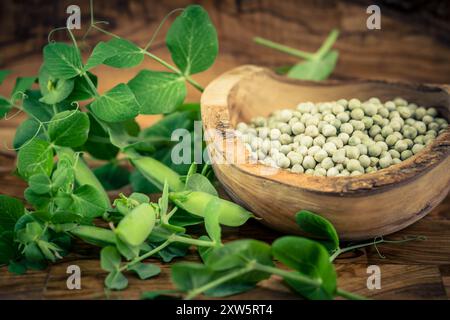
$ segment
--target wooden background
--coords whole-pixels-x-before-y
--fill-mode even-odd
[[[194,78],[204,86],[221,73],[233,67],[248,63],[274,67],[296,62],[292,57],[255,45],[252,41],[253,36],[260,36],[304,50],[315,50],[333,27],[337,27],[342,31],[336,47],[340,52],[340,59],[333,77],[345,79],[351,77],[407,80],[417,82],[450,83],[450,6],[448,1],[378,1],[382,14],[382,30],[366,30],[366,7],[374,1],[313,1],[225,0],[221,1],[195,1],[205,6],[218,30],[220,41],[220,57],[211,69]],[[358,251],[337,260],[336,266],[339,276],[339,284],[342,288],[379,299],[445,299],[450,297],[450,196],[441,205],[421,221],[389,238],[398,239],[406,235],[425,235],[429,240],[398,245],[382,245],[378,248],[386,258],[381,259],[374,248]],[[80,243],[68,258],[42,272],[32,272],[20,277],[9,274],[4,267],[0,269],[0,298],[34,299],[49,298],[138,298],[142,291],[170,288],[169,267],[162,264],[163,273],[154,280],[140,281],[130,275],[130,288],[123,292],[110,293],[103,290],[104,272],[99,268],[98,252]],[[61,1],[25,0],[19,1],[1,1],[0,6],[0,68],[12,70],[14,76],[37,74],[41,61],[41,48],[47,41],[47,33],[55,27],[65,25],[65,8],[70,4],[78,4],[82,10],[82,27],[86,28],[89,19],[88,1]],[[174,8],[182,7],[191,2],[183,0],[163,1],[96,0],[95,5],[96,19],[110,21],[108,29],[141,45],[147,42],[164,15]],[[10,146],[15,128],[24,118],[20,115],[8,121],[0,120],[0,193],[22,197],[24,183],[10,175],[14,165],[14,154],[3,146]],[[106,90],[119,82],[127,81],[141,68],[163,69],[148,59],[140,67],[123,70],[101,67],[96,72],[100,77],[100,91]],[[238,297],[256,299],[297,298],[276,278],[271,278],[259,288]],[[246,237],[256,238],[270,242],[280,235],[254,222],[237,229],[227,229],[224,239],[229,240]],[[66,267],[71,264],[80,265],[82,272],[82,291],[70,291],[66,289]],[[366,267],[371,264],[380,265],[382,274],[382,289],[369,291],[366,287]],[[171,58],[164,46],[164,36],[168,26],[164,26],[152,47],[155,54],[166,59]],[[105,37],[97,32],[92,32],[83,44],[83,50],[87,53],[95,42]],[[13,88],[12,76],[0,88],[0,94],[7,95]],[[190,88],[188,101],[198,101],[200,95]],[[140,125],[145,126],[155,120],[148,116],[139,118]],[[64,33],[55,33],[55,39],[64,40]],[[193,252],[187,259],[197,260]]]

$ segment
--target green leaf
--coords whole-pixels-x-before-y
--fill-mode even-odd
[[[5,79],[11,72],[12,71],[6,70],[0,70],[0,85],[2,84]]]
[[[276,240],[272,246],[272,252],[275,258],[287,266],[298,271],[302,274],[321,281],[322,283],[318,288],[310,285],[306,285],[297,281],[285,278],[284,280],[295,290],[304,296],[310,299],[332,299],[336,290],[336,273],[332,264],[329,260],[329,255],[325,248],[320,244],[309,239],[291,236],[286,236]]]
[[[217,198],[212,198],[206,206],[204,215],[205,219],[205,227],[209,237],[219,245],[221,244],[221,229],[219,221],[218,208],[221,205]]]
[[[67,98],[67,101],[71,102],[76,101],[81,101],[89,99],[94,97],[95,95],[87,81],[84,76],[80,76],[73,78],[74,84],[74,85],[73,89],[71,93]],[[96,88],[98,81],[97,76],[89,72],[87,72],[88,77],[90,78]]]
[[[202,286],[213,280],[214,276],[214,271],[210,269],[206,266],[201,264],[188,262],[181,262],[173,265],[171,269],[171,277],[172,281],[179,290],[186,292]]]
[[[158,265],[146,263],[148,264],[140,263],[135,263],[128,267],[128,270],[133,271],[138,275],[141,280],[145,280],[155,276],[159,274],[162,270],[157,266]]]
[[[198,173],[194,173],[196,174],[191,175],[187,181],[186,186],[186,190],[199,191],[203,192],[208,193],[217,197],[218,197],[218,193],[217,191],[210,181],[204,176]]]
[[[55,78],[49,74],[47,69],[46,69],[45,65],[42,65],[39,72],[39,84],[42,95],[40,101],[51,105],[60,102],[68,97],[72,91],[74,87],[74,82],[72,79],[68,79],[64,80]]]
[[[27,269],[27,265],[25,261],[21,260],[23,261],[12,261],[8,266],[8,271],[17,275],[21,275],[26,273]]]
[[[52,187],[52,183],[50,179],[47,175],[43,174],[38,174],[31,176],[28,182],[29,182],[29,187],[34,193],[39,194],[46,194],[50,192]]]
[[[51,198],[49,194],[38,194],[33,191],[29,188],[26,188],[24,192],[24,197],[27,202],[31,204],[34,208],[39,209],[46,209],[51,200]]]
[[[15,259],[18,254],[18,246],[16,242],[14,240],[14,235],[13,231],[5,231],[1,232],[0,230],[0,265],[2,264],[6,264],[10,263],[10,261]],[[1,224],[0,228],[3,228]],[[1,207],[1,202],[0,205]]]
[[[113,271],[106,277],[105,282],[106,287],[113,290],[121,290],[125,289],[128,285],[128,281],[127,279],[121,272],[117,271]]]
[[[52,118],[53,114],[52,107],[39,101],[42,96],[39,90],[31,90],[26,93],[27,95],[23,102],[23,107],[26,113],[34,118],[36,118],[40,121],[44,122],[48,121]]]
[[[140,106],[139,112],[142,114],[154,114],[169,113],[173,111],[182,104],[186,96],[186,86],[183,78],[174,73],[153,71],[147,70],[142,70],[132,79],[128,83],[128,85],[135,96]]]
[[[308,60],[297,64],[292,67],[287,74],[288,77],[297,79],[319,81],[327,79],[329,75],[333,72],[339,55],[336,50],[332,50],[325,55],[321,60]]]
[[[11,94],[11,100],[14,101],[21,99],[22,99],[22,95],[18,94],[20,93],[24,93],[29,89],[30,89],[35,82],[36,81],[36,77],[17,77],[16,82]]]
[[[186,75],[198,73],[207,70],[214,62],[218,53],[218,41],[216,31],[206,11],[200,5],[189,5],[180,16],[178,16],[172,24],[166,36],[166,43],[171,54],[172,59],[177,66]]]
[[[296,221],[299,226],[301,230],[309,234],[309,235],[323,239],[321,242],[329,251],[333,251],[339,248],[339,237],[333,225],[326,219],[318,215],[306,210],[302,210],[296,214]]]
[[[17,167],[20,175],[27,180],[30,177],[35,174],[42,173],[50,176],[53,166],[53,149],[51,145],[46,141],[38,139],[34,139],[19,150],[18,157]]]
[[[49,73],[53,76],[59,79],[69,79],[81,74],[83,69],[81,57],[78,48],[64,43],[49,43],[44,48],[44,62]]]
[[[103,270],[112,272],[118,270],[120,267],[121,262],[121,258],[119,253],[116,248],[112,246],[108,246],[108,247],[103,248],[100,253],[100,259],[101,267]]]
[[[25,213],[25,209],[23,204],[20,200],[4,195],[0,195],[0,234],[4,233],[2,232],[13,231],[14,227],[18,219]]]
[[[270,246],[264,242],[248,239],[230,242],[221,247],[214,250],[209,256],[205,264],[212,269],[216,271],[222,271],[238,267],[242,267],[248,264],[248,262],[253,260],[265,265],[271,266],[273,265]]]
[[[128,170],[123,167],[113,163],[108,163],[104,165],[99,167],[98,167],[93,170],[94,173],[100,181],[106,190],[115,190],[121,188],[129,183],[129,178],[130,174]]]
[[[61,195],[56,199],[58,206],[62,209],[70,209],[70,211],[76,212],[83,215],[83,217],[90,218],[94,218],[102,215],[107,209],[109,205],[104,198],[102,193],[93,186],[88,184],[85,184],[75,190],[74,194],[69,194]]]
[[[169,300],[179,299],[180,298],[172,295],[178,293],[178,290],[155,290],[153,291],[147,291],[143,293],[142,292],[141,299],[148,300],[156,300],[160,299]]]
[[[42,140],[45,140],[45,135],[43,131],[38,122],[34,119],[30,118],[22,122],[17,129],[14,137],[13,144],[14,148],[18,149],[28,141],[34,137],[36,137]]]
[[[53,143],[59,146],[76,147],[83,145],[86,141],[88,137],[89,127],[89,119],[87,114],[79,111],[64,111],[59,113],[58,113],[52,118],[48,128],[49,137]]]
[[[85,66],[85,70],[88,70],[103,63],[106,65],[118,68],[130,68],[139,65],[143,61],[144,55],[141,49],[131,42],[125,39],[119,38],[114,38],[106,42],[100,42],[94,49]]]
[[[140,246],[132,246],[126,243],[116,236],[116,247],[120,254],[126,258],[127,260],[131,260],[135,258],[139,255],[140,250]]]
[[[122,83],[116,86],[94,101],[91,105],[91,109],[97,117],[108,122],[119,122],[134,118],[139,114],[139,106],[133,93],[127,85]]]
[[[117,38],[113,38],[107,42],[109,46],[115,54],[108,58],[104,62],[106,65],[118,68],[128,68],[136,66],[140,64],[144,60],[144,55],[141,49],[131,42],[125,39]]]
[[[4,117],[12,108],[12,106],[9,100],[1,96],[0,97],[0,118]]]
[[[133,191],[138,192],[146,193],[147,194],[156,193],[160,191],[159,188],[154,185],[147,180],[138,170],[135,170],[131,173],[130,178],[130,183]]]

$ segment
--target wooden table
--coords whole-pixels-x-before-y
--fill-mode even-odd
[[[365,9],[353,1],[331,5],[307,0],[301,7],[294,1],[273,2],[269,1],[224,1],[222,6],[203,1],[219,31],[221,46],[220,57],[212,69],[195,77],[201,84],[206,84],[218,75],[231,68],[244,63],[253,63],[272,66],[293,63],[295,59],[252,44],[251,37],[258,35],[308,50],[314,50],[332,27],[339,26],[343,34],[336,45],[342,55],[334,76],[341,78],[351,76],[399,79],[423,82],[439,82],[450,83],[449,73],[450,67],[450,48],[432,37],[425,31],[417,29],[397,15],[383,15],[383,32],[369,32],[363,27],[366,17]],[[373,247],[347,254],[335,261],[341,288],[377,299],[450,299],[450,196],[445,201],[423,219],[406,229],[386,238],[398,239],[408,235],[422,235],[427,237],[426,241],[409,242],[401,245],[383,244],[378,247],[383,259]],[[50,266],[44,271],[32,271],[21,277],[8,273],[5,267],[0,268],[0,299],[94,299],[113,298],[138,299],[143,291],[171,288],[169,264],[160,264],[162,273],[154,279],[142,281],[130,275],[129,289],[119,292],[105,292],[103,284],[106,273],[100,269],[98,249],[76,242],[72,253],[63,260]],[[117,10],[109,9],[101,12],[103,16],[122,28],[114,31],[140,44],[144,44],[162,16],[170,10],[171,6],[153,3],[160,17],[145,20],[140,18],[141,9],[136,4],[130,9],[134,18],[118,14]],[[3,48],[8,62],[4,67],[14,70],[14,75],[35,75],[41,62],[40,54],[16,55],[24,49],[21,44]],[[294,299],[299,298],[283,285],[279,278],[274,277],[262,283],[257,289],[232,298],[247,299]],[[270,242],[281,235],[252,220],[241,228],[224,230],[224,241],[245,238],[253,238]],[[4,155],[0,155],[0,193],[23,198],[24,183],[11,175],[15,159]],[[110,88],[119,81],[127,81],[141,68],[162,69],[159,65],[147,60],[138,68],[121,70],[101,67],[95,72],[100,75],[100,92]],[[19,116],[11,120],[0,122],[0,148],[4,153],[3,142],[10,146],[15,128],[24,118]],[[80,266],[82,274],[82,289],[70,291],[66,288],[67,267],[73,264]],[[375,264],[381,267],[381,290],[367,290],[367,266]],[[169,58],[167,51],[163,48],[164,30],[153,46],[156,54],[164,58]],[[147,116],[137,119],[142,127],[154,121],[155,117]],[[8,94],[13,84],[7,81],[0,89],[0,94]],[[200,94],[190,89],[187,101],[198,101]],[[198,260],[196,253],[192,251],[185,259],[192,261]],[[27,41],[27,48],[43,45]],[[393,62],[389,68],[385,68],[386,58]],[[324,23],[303,23],[303,21],[319,20]],[[190,1],[179,1],[178,6]],[[274,29],[282,31],[274,33]]]

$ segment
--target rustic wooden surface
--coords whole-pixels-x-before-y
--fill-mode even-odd
[[[338,78],[354,77],[399,79],[421,82],[450,83],[450,49],[446,23],[436,37],[429,36],[437,29],[436,24],[420,24],[420,17],[411,22],[401,13],[390,15],[389,10],[383,11],[382,30],[370,32],[365,29],[365,7],[361,5],[364,1],[335,2],[331,1],[257,1],[228,1],[200,1],[208,9],[219,32],[221,47],[220,56],[213,68],[194,78],[204,85],[225,71],[240,64],[251,63],[272,67],[295,62],[294,58],[260,47],[251,42],[252,36],[261,36],[306,50],[315,50],[332,27],[341,28],[342,34],[337,44],[341,57],[334,76]],[[336,265],[339,276],[339,284],[342,288],[377,299],[450,299],[450,196],[422,220],[387,238],[395,240],[407,235],[424,235],[428,240],[400,245],[380,244],[379,249],[385,258],[381,258],[373,247],[352,253],[338,259]],[[23,276],[16,276],[7,272],[5,267],[0,268],[0,299],[94,299],[115,298],[136,299],[144,291],[170,288],[169,265],[161,265],[163,273],[154,279],[142,281],[130,276],[130,287],[122,292],[108,292],[103,289],[104,272],[100,269],[97,250],[78,242],[73,253],[62,261],[41,272],[30,272]],[[35,12],[46,10],[47,14],[27,16],[25,12],[15,11],[15,21],[26,16],[37,25],[29,31],[29,38],[41,41],[13,42],[3,28],[0,44],[1,67],[13,70],[14,76],[36,74],[41,62],[41,55],[33,53],[45,42],[45,37],[51,27],[63,24],[64,20],[54,20],[55,6],[41,6],[35,1],[26,9]],[[123,7],[117,11],[113,5],[106,7],[103,1],[98,0],[98,19],[111,21],[112,30],[142,45],[151,37],[151,33],[163,15],[173,8],[185,5],[188,1],[155,2],[131,1]],[[159,65],[147,59],[140,67],[123,70],[101,67],[95,71],[100,76],[100,92],[110,88],[119,81],[127,81],[141,68],[162,69]],[[246,299],[296,299],[294,295],[275,277],[263,283],[261,287],[233,298]],[[238,229],[226,229],[224,241],[251,237],[269,242],[281,235],[253,221]],[[21,197],[25,184],[10,174],[14,159],[3,155],[0,159],[0,193]],[[0,122],[0,149],[2,153],[11,154],[4,146],[11,146],[15,127],[25,118],[20,115],[13,119]],[[69,291],[66,286],[66,267],[71,264],[80,265],[82,272],[82,291]],[[381,289],[371,291],[366,288],[366,267],[372,264],[380,265],[382,274]],[[168,52],[163,47],[165,27],[152,48],[157,55],[169,59]],[[7,80],[0,88],[0,94],[7,94],[14,84]],[[198,101],[199,93],[189,89],[188,101]],[[140,125],[145,126],[154,121],[154,117],[139,118]],[[100,39],[99,34],[93,34],[87,42]],[[193,251],[186,259],[198,260]],[[41,16],[47,17],[51,22],[42,23]],[[0,11],[6,12],[4,1]],[[5,18],[10,24],[14,16]],[[23,27],[26,19],[22,19],[20,23]]]

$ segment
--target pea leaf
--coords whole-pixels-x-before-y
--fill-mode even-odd
[[[183,78],[174,73],[153,71],[147,70],[142,70],[132,79],[128,83],[128,85],[135,96],[140,106],[139,112],[142,114],[154,114],[169,113],[173,111],[182,104],[186,96],[186,86]]]
[[[100,181],[106,190],[115,190],[121,188],[129,183],[129,178],[130,174],[128,170],[116,164],[112,163],[108,163],[105,165],[101,166],[94,169],[94,173]]]
[[[319,81],[327,79],[329,75],[333,72],[335,66],[339,55],[336,50],[331,50],[320,60],[310,60],[298,63],[291,68],[287,74],[288,77],[298,79]]]
[[[48,128],[49,136],[52,142],[59,146],[76,147],[83,145],[86,141],[88,137],[89,127],[89,119],[87,114],[79,111],[64,111],[59,113],[58,113],[52,118]]]
[[[88,138],[84,145],[85,150],[89,152],[95,158],[103,160],[107,160],[114,159],[119,152],[119,148],[111,144],[110,139],[109,133],[98,122],[90,113],[88,113],[90,125],[89,133]]]
[[[0,85],[2,84],[5,79],[11,72],[12,71],[6,70],[0,70]]]
[[[29,89],[30,89],[36,80],[36,77],[17,77],[16,82],[11,94],[11,101],[15,101],[22,98],[22,96],[18,94],[20,93],[24,93]]]
[[[119,122],[134,118],[139,112],[139,105],[133,93],[127,85],[122,83],[116,86],[94,101],[90,107],[94,114],[104,121],[111,122]]]
[[[3,231],[5,232],[0,232],[0,264],[7,264],[9,263],[17,257],[18,253],[18,246],[16,242],[14,240],[14,233],[11,231]]]
[[[53,166],[53,150],[51,144],[45,141],[38,139],[34,139],[19,150],[18,157],[17,168],[20,175],[27,180],[30,177],[35,174],[42,173],[50,176]]]
[[[109,47],[113,49],[114,53],[115,54],[108,58],[103,63],[107,65],[118,68],[128,68],[136,66],[140,64],[144,58],[144,55],[141,49],[131,42],[127,40],[119,38],[112,38],[108,43]]]
[[[73,89],[71,93],[67,98],[69,102],[86,100],[94,97],[94,94],[86,79],[81,76],[80,76],[73,78],[74,84],[74,85]],[[90,78],[96,88],[98,81],[97,76],[89,72],[87,72],[88,77]]]
[[[116,248],[112,246],[108,246],[104,248],[103,248],[100,253],[100,259],[101,267],[103,270],[112,272],[116,270],[120,267],[121,259],[120,255]]]
[[[118,68],[130,68],[139,65],[143,61],[144,55],[142,50],[137,46],[128,40],[120,38],[114,38],[106,42],[100,42],[94,49],[85,66],[85,71],[102,64]]]
[[[218,197],[218,193],[217,191],[210,181],[204,176],[198,173],[195,173],[188,178],[186,185],[186,190],[199,191],[203,192],[208,193],[217,197]]]
[[[262,264],[271,266],[273,265],[270,246],[263,242],[255,240],[245,240],[239,240],[228,243],[221,247],[216,249],[209,255],[205,264],[212,269],[216,271],[221,271],[233,268],[245,266],[249,261],[254,260]]]
[[[50,179],[47,175],[43,174],[37,174],[30,177],[29,182],[28,180],[30,190],[37,194],[46,194],[50,192],[52,187],[52,183]]]
[[[23,102],[23,108],[25,112],[34,118],[36,118],[43,122],[49,121],[53,115],[52,107],[48,105],[39,101],[42,96],[39,90],[31,90],[26,92],[27,95]]]
[[[272,245],[272,250],[274,257],[287,266],[299,272],[312,278],[321,280],[322,284],[317,287],[305,284],[289,279],[284,279],[292,288],[304,296],[310,299],[332,299],[336,290],[336,274],[333,266],[329,259],[329,255],[323,246],[316,242],[305,238],[289,236],[285,236],[276,240]]]
[[[25,209],[23,204],[20,200],[4,195],[0,195],[0,234],[4,233],[2,232],[13,231],[14,227],[19,218],[25,213]]]
[[[127,268],[129,269],[127,270],[133,271],[138,275],[141,280],[145,280],[155,276],[159,274],[161,270],[157,265],[153,264],[145,263],[147,264],[141,263],[136,263]]]
[[[296,221],[299,226],[301,230],[313,236],[323,239],[321,242],[329,251],[333,251],[339,248],[339,237],[333,225],[326,219],[318,215],[306,210],[302,210],[296,214]]]
[[[173,265],[171,269],[171,277],[172,281],[179,290],[187,292],[191,290],[202,286],[211,281],[214,277],[214,271],[210,269],[206,266],[201,264],[188,262],[181,262]]]
[[[47,104],[55,104],[65,99],[69,96],[72,91],[74,87],[74,81],[71,79],[58,79],[50,75],[44,64],[42,65],[39,72],[39,85],[42,95],[39,101],[43,102]]]
[[[218,53],[218,41],[216,31],[206,11],[200,5],[190,5],[184,10],[182,14],[175,19],[167,33],[166,39],[166,43],[174,62],[183,73],[188,75],[198,73],[207,70],[214,62]]]
[[[13,144],[14,148],[19,149],[21,146],[34,137],[36,137],[44,141],[46,138],[44,133],[38,122],[34,119],[30,118],[22,122],[17,129],[14,137]]]
[[[221,229],[219,221],[219,215],[217,214],[220,203],[217,198],[212,198],[208,203],[205,208],[204,216],[205,218],[205,227],[209,237],[219,245],[221,244]]]
[[[39,194],[34,192],[31,188],[27,188],[24,192],[24,197],[27,202],[31,204],[34,208],[39,209],[46,209],[49,204],[51,200],[51,198],[49,194]]]
[[[70,209],[70,211],[76,212],[81,214],[87,218],[94,218],[100,216],[105,212],[109,205],[104,198],[102,192],[97,189],[93,186],[88,184],[85,184],[75,190],[73,194],[67,194],[61,195],[56,199],[58,206],[62,209]]]
[[[105,286],[110,289],[115,290],[121,290],[125,289],[128,285],[128,281],[126,277],[121,272],[117,271],[113,271],[106,277],[105,282]]]
[[[138,256],[140,251],[140,247],[138,246],[132,246],[126,243],[116,236],[116,247],[120,254],[128,260],[132,260]]]
[[[53,76],[59,79],[63,80],[72,78],[82,73],[82,69],[83,70],[81,57],[78,49],[72,45],[57,42],[48,44],[44,48],[44,62],[46,66],[49,73]]]
[[[11,110],[12,106],[9,100],[4,97],[0,96],[0,118],[4,117],[7,113]]]

